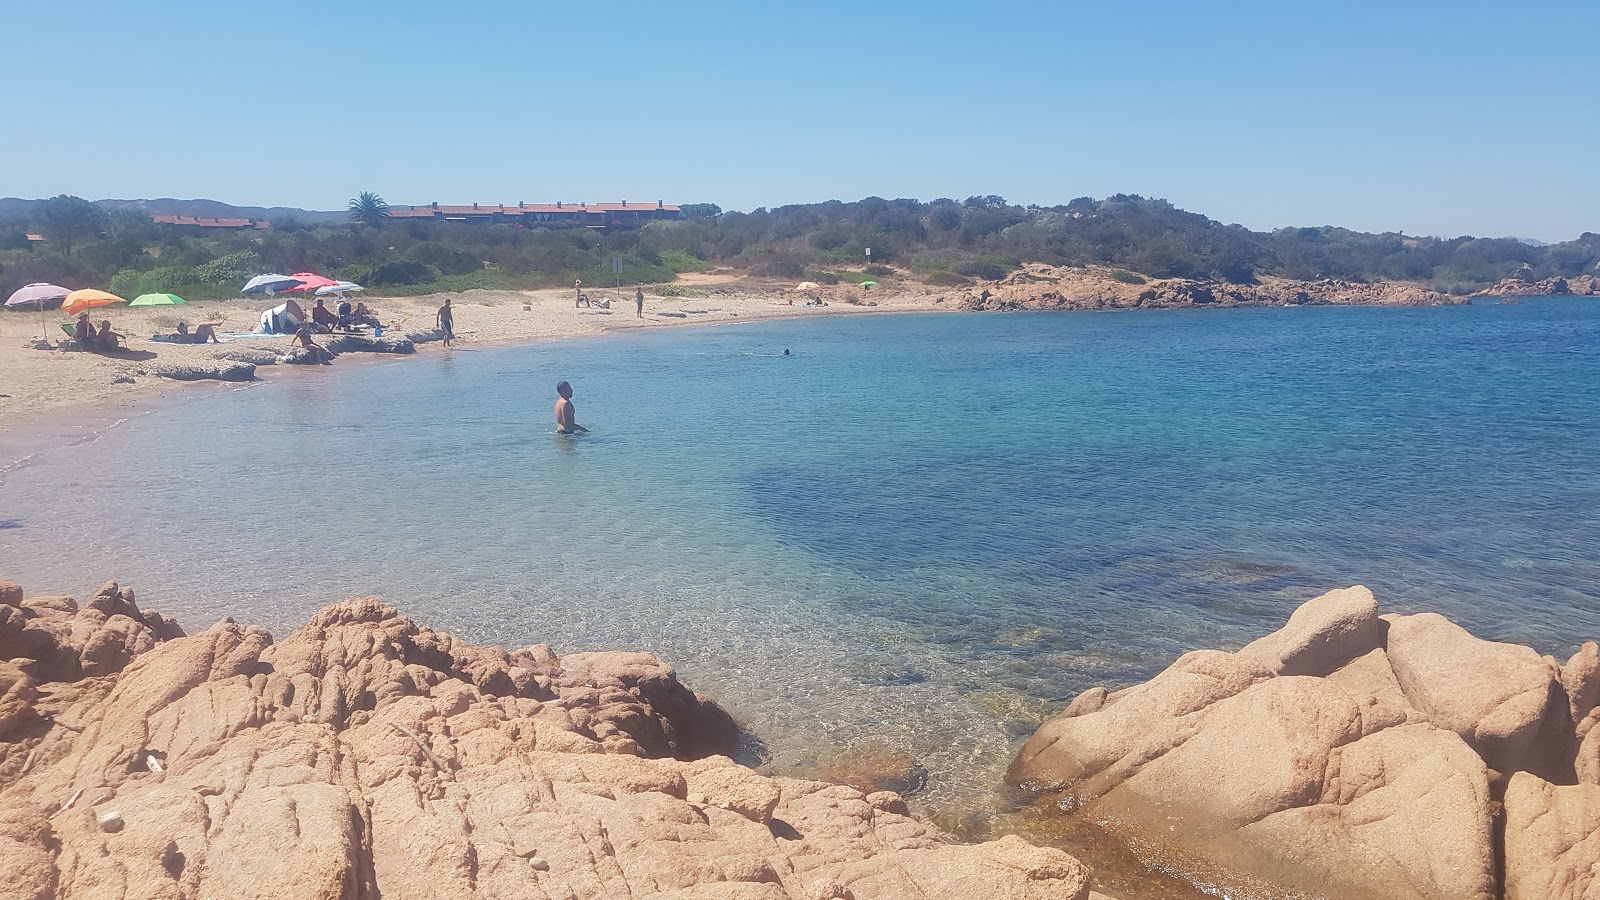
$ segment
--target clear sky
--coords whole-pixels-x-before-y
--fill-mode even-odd
[[[336,209],[365,189],[398,204],[571,200],[715,202],[730,210],[833,199],[1002,195],[1015,202],[1054,205],[1085,194],[1138,193],[1247,227],[1335,224],[1365,230],[1565,239],[1600,228],[1600,2],[1190,0],[922,3],[458,0],[454,2],[0,0],[0,34],[12,52],[0,112],[0,196],[205,197],[237,204]]]

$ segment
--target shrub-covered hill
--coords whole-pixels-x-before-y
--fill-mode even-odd
[[[269,230],[197,235],[155,225],[141,209],[109,209],[66,195],[0,211],[0,294],[35,280],[109,289],[123,295],[169,290],[193,299],[231,295],[246,278],[265,271],[313,271],[398,292],[551,286],[582,278],[590,283],[671,281],[678,273],[721,265],[745,269],[758,276],[824,281],[900,275],[933,285],[956,286],[1000,278],[1024,262],[1114,267],[1129,277],[1187,277],[1247,283],[1264,274],[1304,280],[1411,281],[1446,293],[1469,293],[1510,277],[1533,279],[1594,274],[1600,259],[1600,233],[1544,247],[1510,238],[1439,238],[1363,233],[1330,226],[1255,232],[1133,194],[1097,199],[1084,197],[1058,207],[1018,206],[996,196],[934,201],[870,198],[724,213],[711,203],[686,205],[690,218],[631,230],[545,229],[400,219],[373,226],[278,217]]]

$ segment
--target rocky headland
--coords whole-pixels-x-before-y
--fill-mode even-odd
[[[1437,614],[1381,615],[1371,591],[1355,587],[1326,594],[1301,606],[1282,629],[1233,652],[1194,650],[1146,683],[1113,692],[1092,688],[1038,730],[1019,754],[1007,779],[1067,816],[1086,816],[1136,843],[1143,854],[1193,874],[1225,895],[1339,898],[1461,898],[1521,900],[1600,897],[1600,649],[1592,641],[1564,663],[1523,646],[1481,640]]]
[[[1570,279],[1561,277],[1538,279],[1516,277],[1502,280],[1492,287],[1479,293],[1483,296],[1511,297],[1518,296],[1565,296],[1570,295],[1593,296],[1600,295],[1600,276],[1579,276]]]
[[[730,759],[739,735],[729,715],[680,684],[671,668],[649,653],[556,653],[543,644],[512,651],[476,646],[418,625],[374,598],[327,606],[281,642],[261,628],[226,620],[188,637],[173,619],[139,608],[131,591],[110,583],[82,605],[68,597],[25,597],[19,585],[0,582],[0,898],[57,898],[642,898],[722,900],[1090,898],[1090,872],[1068,854],[1009,837],[980,844],[958,845],[910,817],[898,794],[758,774]]]
[[[1192,279],[1157,279],[1102,267],[1079,268],[1030,264],[1019,271],[985,286],[981,292],[968,291],[958,302],[959,308],[976,311],[994,311],[1032,309],[1067,310],[1267,306],[1350,305],[1410,306],[1467,304],[1470,299],[1432,291],[1417,284],[1326,280],[1306,282],[1263,275],[1251,285]]]

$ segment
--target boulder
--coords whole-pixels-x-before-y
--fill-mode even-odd
[[[1495,770],[1504,774],[1529,769],[1545,772],[1560,768],[1559,758],[1571,759],[1571,723],[1558,669],[1529,647],[1481,640],[1438,614],[1388,617],[1387,655],[1396,677],[1410,704],[1436,725],[1458,733]],[[1553,717],[1561,734],[1552,734],[1535,755],[1535,740]]]
[[[1481,640],[1438,615],[1380,616],[1372,593],[1360,587],[1324,594],[1297,608],[1283,628],[1233,653],[1205,649],[1186,654],[1150,681],[1114,692],[1088,690],[1038,730],[1017,755],[1007,780],[1050,801],[1065,814],[1090,817],[1162,860],[1174,860],[1225,890],[1268,884],[1275,890],[1332,898],[1496,897],[1502,852],[1511,866],[1512,841],[1497,847],[1497,799],[1510,782],[1519,786],[1524,809],[1533,803],[1530,784],[1549,784],[1575,810],[1600,779],[1600,651],[1589,643],[1562,667],[1525,647]],[[1560,856],[1565,841],[1523,833],[1517,840]],[[1549,889],[1558,882],[1539,874],[1533,897]],[[1558,833],[1588,835],[1585,824]],[[1592,854],[1578,859],[1584,867],[1599,862]]]
[[[556,654],[541,644],[512,653],[465,642],[417,624],[374,598],[326,606],[285,641],[227,619],[196,635],[133,645],[102,638],[103,645],[133,657],[118,673],[51,685],[50,708],[60,724],[0,746],[0,895],[44,898],[233,897],[243,893],[262,898],[613,897],[926,900],[979,897],[1079,900],[1089,895],[1090,873],[1070,856],[1013,838],[961,847],[908,816],[898,795],[764,776],[707,750],[732,751],[737,734],[726,714],[682,685],[669,665],[643,653]],[[76,616],[91,634],[124,634],[107,623],[150,621],[114,584],[72,614],[52,609],[69,636]],[[46,700],[0,666],[0,709],[28,708]],[[0,614],[28,611],[1,604]]]
[[[1527,772],[1512,775],[1505,797],[1505,900],[1595,900],[1600,897],[1600,787],[1591,783],[1557,787]]]

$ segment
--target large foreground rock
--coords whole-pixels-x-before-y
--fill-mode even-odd
[[[1563,667],[1525,647],[1482,641],[1438,615],[1381,616],[1371,592],[1358,587],[1325,594],[1298,608],[1284,628],[1233,653],[1205,650],[1188,653],[1149,682],[1116,692],[1088,691],[1035,733],[1012,765],[1011,782],[1106,823],[1156,856],[1179,860],[1223,886],[1266,883],[1307,896],[1342,898],[1487,898],[1499,896],[1503,857],[1507,896],[1591,897],[1591,867],[1600,867],[1600,787],[1575,784],[1585,772],[1600,774],[1600,734],[1593,727],[1600,686],[1600,654],[1589,644]],[[1496,847],[1502,795],[1505,813],[1504,847]]]
[[[227,620],[189,638],[133,605],[132,596],[111,584],[81,611],[67,598],[21,599],[21,591],[0,584],[0,723],[10,723],[0,750],[0,897],[131,898],[721,898],[725,900],[868,900],[872,898],[1085,898],[1089,874],[1073,857],[1011,838],[974,846],[956,846],[908,816],[899,796],[813,782],[764,777],[727,759],[738,735],[726,713],[692,694],[655,656],[637,653],[556,654],[543,644],[510,652],[475,646],[417,625],[375,599],[354,600],[322,609],[302,629],[278,644],[264,630]]]

